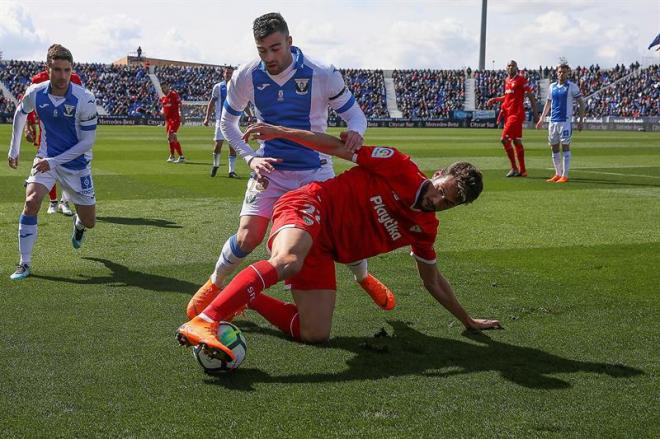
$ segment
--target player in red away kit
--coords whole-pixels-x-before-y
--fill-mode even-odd
[[[487,106],[491,106],[496,102],[503,102],[500,113],[505,119],[505,124],[502,133],[501,141],[511,164],[511,169],[506,176],[509,177],[527,176],[524,155],[524,149],[522,141],[523,123],[525,119],[524,101],[525,95],[529,98],[533,112],[534,122],[538,121],[538,114],[536,100],[534,96],[532,88],[528,85],[527,79],[519,73],[516,61],[512,60],[507,64],[507,72],[508,76],[505,80],[505,91],[503,96],[496,97],[489,99],[486,103]],[[515,154],[512,145],[512,141],[515,146]],[[516,157],[518,161],[516,165]]]
[[[35,111],[28,113],[25,131],[25,136],[27,141],[33,143],[38,150],[41,143],[41,129],[38,117]],[[56,213],[58,209],[66,216],[73,216],[73,212],[70,207],[64,193],[59,203],[57,199],[57,187],[55,183],[49,193],[50,204],[47,213],[50,214]],[[31,81],[32,84],[37,84],[50,80],[48,68],[32,76]],[[71,82],[82,86],[82,81],[80,76],[76,72],[72,72],[71,77]]]
[[[181,100],[179,94],[171,88],[169,83],[163,82],[161,85],[164,96],[159,99],[162,106],[161,113],[164,119],[169,144],[170,154],[166,161],[176,163],[182,163],[186,161],[176,134],[182,122],[181,107]],[[179,155],[178,159],[175,159],[175,153]]]
[[[258,123],[247,129],[243,138],[266,140],[277,138],[290,140],[321,152],[354,161],[358,165],[330,180],[311,183],[283,195],[274,207],[273,224],[268,244],[271,251],[270,259],[257,262],[240,272],[202,312],[177,330],[177,340],[184,345],[200,345],[211,355],[233,362],[234,354],[217,339],[218,322],[232,318],[248,307],[258,312],[271,323],[297,340],[309,343],[325,342],[329,338],[336,295],[335,262],[346,263],[388,252],[410,244],[421,279],[429,293],[468,328],[480,330],[500,327],[498,320],[472,319],[458,302],[450,285],[437,268],[434,247],[439,222],[435,212],[472,202],[479,196],[483,186],[481,173],[469,163],[460,162],[438,171],[429,180],[408,156],[391,147],[363,147],[356,153],[348,152],[340,139],[324,134]],[[290,282],[295,303],[286,303],[261,292],[285,278]]]

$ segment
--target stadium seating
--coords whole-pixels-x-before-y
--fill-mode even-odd
[[[398,106],[404,118],[428,119],[448,117],[450,111],[463,108],[465,97],[465,73],[461,70],[395,70],[393,74]]]
[[[210,66],[188,66],[184,67],[180,66],[168,66],[164,67],[158,66],[155,69],[155,73],[161,82],[166,81],[178,92],[182,100],[195,101],[208,101],[211,95],[213,85],[222,79],[221,71],[218,68]]]
[[[654,65],[640,70],[638,63],[627,67],[620,64],[611,69],[603,69],[598,65],[574,67],[571,72],[571,80],[577,83],[587,100],[587,115],[591,117],[613,116],[632,117],[660,115],[659,67]],[[156,91],[151,82],[146,68],[92,63],[88,64],[75,63],[74,69],[82,78],[85,85],[95,94],[97,101],[111,116],[158,116],[160,110]],[[461,70],[399,70],[393,72],[397,102],[404,118],[427,119],[448,117],[451,111],[463,109],[465,94],[465,72]],[[212,66],[169,66],[154,68],[159,81],[169,81],[185,101],[207,102],[213,85],[220,80],[220,70]],[[383,70],[341,69],[346,84],[369,119],[388,118]],[[44,68],[41,61],[0,61],[0,80],[15,97],[22,94],[30,82],[31,76]],[[468,75],[475,79],[476,109],[485,109],[485,103],[490,97],[503,95],[504,70],[469,71]],[[539,96],[539,81],[545,78],[554,82],[555,69],[538,67],[538,69],[521,70],[533,88],[541,104],[546,96]],[[206,105],[185,105],[182,110],[187,118],[204,118]],[[0,116],[14,112],[13,103],[0,96]],[[334,111],[330,110],[330,121],[338,117]]]

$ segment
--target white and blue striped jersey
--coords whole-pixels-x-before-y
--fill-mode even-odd
[[[333,66],[321,63],[304,56],[300,49],[292,46],[293,64],[281,73],[274,76],[269,74],[264,63],[259,58],[241,66],[234,74],[228,88],[228,95],[224,105],[225,112],[237,118],[250,102],[254,105],[257,119],[270,124],[325,133],[327,128],[328,106],[332,107],[351,126],[351,122],[346,119],[346,112],[356,106],[360,114],[356,119],[360,119],[358,131],[363,136],[366,129],[366,120],[350,90],[346,87],[340,71]],[[275,168],[285,170],[299,170],[319,168],[327,157],[291,141],[280,139],[273,139],[262,143],[255,156],[281,158],[281,163],[275,164]],[[252,153],[248,146],[242,142],[234,141],[229,133],[223,127],[223,134],[242,155],[246,156]]]
[[[220,121],[222,113],[222,109],[224,105],[227,95],[227,83],[223,80],[213,86],[212,93],[212,97],[215,101],[215,117],[217,121]]]
[[[567,81],[563,84],[559,84],[559,82],[553,82],[548,89],[547,101],[551,101],[551,105],[550,122],[564,122],[572,120],[573,112],[574,100],[581,98],[582,95],[577,85],[571,81]]]
[[[94,95],[83,87],[71,82],[66,93],[63,97],[51,95],[50,80],[41,83],[32,85],[28,88],[19,106],[20,111],[24,114],[28,114],[34,110],[38,115],[41,128],[41,144],[37,155],[44,158],[54,157],[66,152],[80,142],[82,131],[95,131],[97,126],[97,109]],[[69,169],[79,170],[86,168],[92,157],[91,149],[61,165]]]

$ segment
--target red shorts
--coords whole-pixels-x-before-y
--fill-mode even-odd
[[[284,228],[296,228],[307,231],[313,239],[313,244],[304,261],[301,271],[286,281],[295,290],[315,290],[319,289],[336,290],[335,263],[332,254],[323,243],[322,228],[321,222],[323,217],[322,212],[323,207],[320,199],[317,195],[308,185],[304,187],[284,194],[275,205],[272,218],[273,223],[268,242],[269,250],[275,237]]]
[[[175,133],[177,133],[181,123],[180,119],[166,119],[165,124],[166,130],[168,135]]]
[[[523,128],[523,124],[524,116],[520,115],[511,115],[506,118],[505,123],[502,134],[502,139],[510,138],[511,140],[516,139],[522,139]]]

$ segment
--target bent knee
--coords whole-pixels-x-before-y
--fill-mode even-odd
[[[264,234],[256,232],[251,231],[248,229],[239,229],[236,235],[237,244],[243,252],[248,253],[252,252],[261,242],[263,240]]]
[[[275,254],[270,258],[269,262],[276,268],[283,278],[288,278],[298,273],[302,269],[304,258],[301,258],[297,255],[289,253],[285,254]]]

